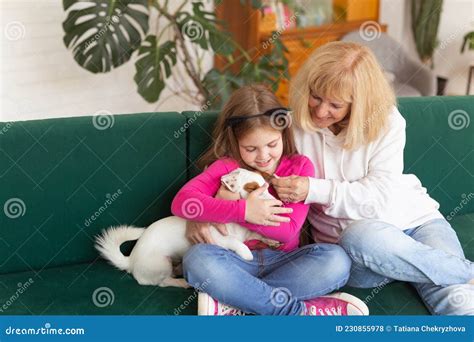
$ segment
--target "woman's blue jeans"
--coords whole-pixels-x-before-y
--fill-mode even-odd
[[[244,260],[233,252],[212,244],[197,244],[190,249],[183,259],[183,269],[184,275],[190,285],[208,294],[219,301],[247,312],[262,315],[299,315],[303,312],[304,306],[303,300],[325,295],[345,285],[349,277],[351,266],[351,260],[340,246],[331,244],[316,244],[308,245],[288,253],[270,249],[256,250],[252,252],[254,258],[251,262]]]
[[[474,285],[466,284],[474,278],[474,264],[466,259],[456,233],[445,219],[435,219],[415,228],[403,231],[396,227],[387,223],[375,220],[363,220],[354,222],[345,229],[339,243],[352,259],[352,269],[348,285],[353,287],[366,288],[377,287],[395,280],[410,282],[416,289],[431,313],[441,315],[474,315]]]

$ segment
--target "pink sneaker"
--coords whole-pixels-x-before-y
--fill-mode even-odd
[[[323,296],[304,301],[306,307],[306,311],[304,315],[332,315],[336,316],[343,315],[369,315],[369,309],[365,303],[356,297],[346,293],[340,292],[329,295]]]
[[[213,298],[207,294],[199,291],[198,298],[198,315],[211,316],[241,316],[246,314],[243,311],[219,302],[219,301]]]

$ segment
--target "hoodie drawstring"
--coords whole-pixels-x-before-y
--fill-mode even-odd
[[[345,150],[346,149],[342,148],[341,158],[340,165],[340,169],[341,175],[343,180],[345,181],[347,180],[344,173],[344,167],[343,169],[344,162],[344,158]]]

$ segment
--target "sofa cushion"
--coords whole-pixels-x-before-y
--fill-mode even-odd
[[[79,264],[46,269],[39,272],[31,271],[0,275],[0,315],[15,315],[19,314],[44,315],[155,315],[196,314],[197,310],[196,303],[197,294],[193,291],[170,287],[164,288],[153,286],[140,286],[131,275],[116,269],[102,260],[98,260],[89,264]]]
[[[184,125],[185,119],[179,113],[147,113],[139,114],[51,119],[9,123],[3,123],[0,141],[0,166],[1,184],[0,203],[3,210],[0,216],[0,273],[42,269],[48,267],[92,261],[98,256],[93,246],[93,237],[101,230],[111,225],[126,224],[145,226],[160,217],[170,215],[170,204],[173,197],[186,180],[186,140],[184,136],[175,138],[172,133]]]
[[[67,314],[132,314],[139,315],[143,314],[158,315],[162,314],[173,315],[178,314],[195,315],[197,311],[197,293],[193,290],[168,287],[140,286],[129,274],[117,270],[102,260],[98,259],[92,263],[50,268],[37,272],[31,271],[0,275],[0,314],[47,314],[52,315]],[[406,315],[429,314],[413,287],[406,283],[394,282],[385,286],[371,289],[359,289],[346,287],[341,290],[352,294],[365,301],[369,307],[371,315]],[[471,228],[474,221],[474,213],[456,217],[451,222],[459,236],[467,257],[472,260],[474,256],[474,241]]]
[[[97,260],[92,263],[67,266],[46,269],[39,272],[31,271],[0,275],[0,314],[14,315],[19,314],[72,315],[109,315],[120,314],[149,315],[195,315],[197,311],[197,295],[194,290],[169,287],[165,288],[154,286],[140,286],[129,274],[117,270],[102,260]],[[406,283],[394,282],[384,286],[371,289],[360,289],[346,287],[341,290],[348,292],[365,301],[369,307],[371,315],[424,315],[429,314],[413,287]],[[474,214],[455,217],[452,221],[468,258],[474,259],[474,241],[471,228],[474,221]]]

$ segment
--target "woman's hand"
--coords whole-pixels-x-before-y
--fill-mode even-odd
[[[276,178],[272,178],[271,182],[280,199],[284,202],[295,203],[305,201],[308,195],[309,189],[309,177],[298,176],[292,175],[292,176]]]
[[[262,199],[258,197],[268,188],[268,184],[266,184],[255,190],[247,197],[246,201],[245,220],[250,223],[255,224],[269,226],[279,226],[281,222],[289,222],[291,218],[280,216],[278,214],[283,214],[292,213],[292,208],[285,208],[280,206],[284,203],[278,200]]]
[[[222,235],[229,235],[225,224],[212,223],[208,223],[193,221],[186,221],[186,232],[185,236],[192,244],[203,243],[216,244],[212,238],[210,231],[211,225],[215,227]]]
[[[238,200],[240,199],[240,195],[239,193],[235,193],[227,189],[227,187],[223,184],[221,184],[221,186],[215,196],[215,198],[223,199],[228,200]]]

